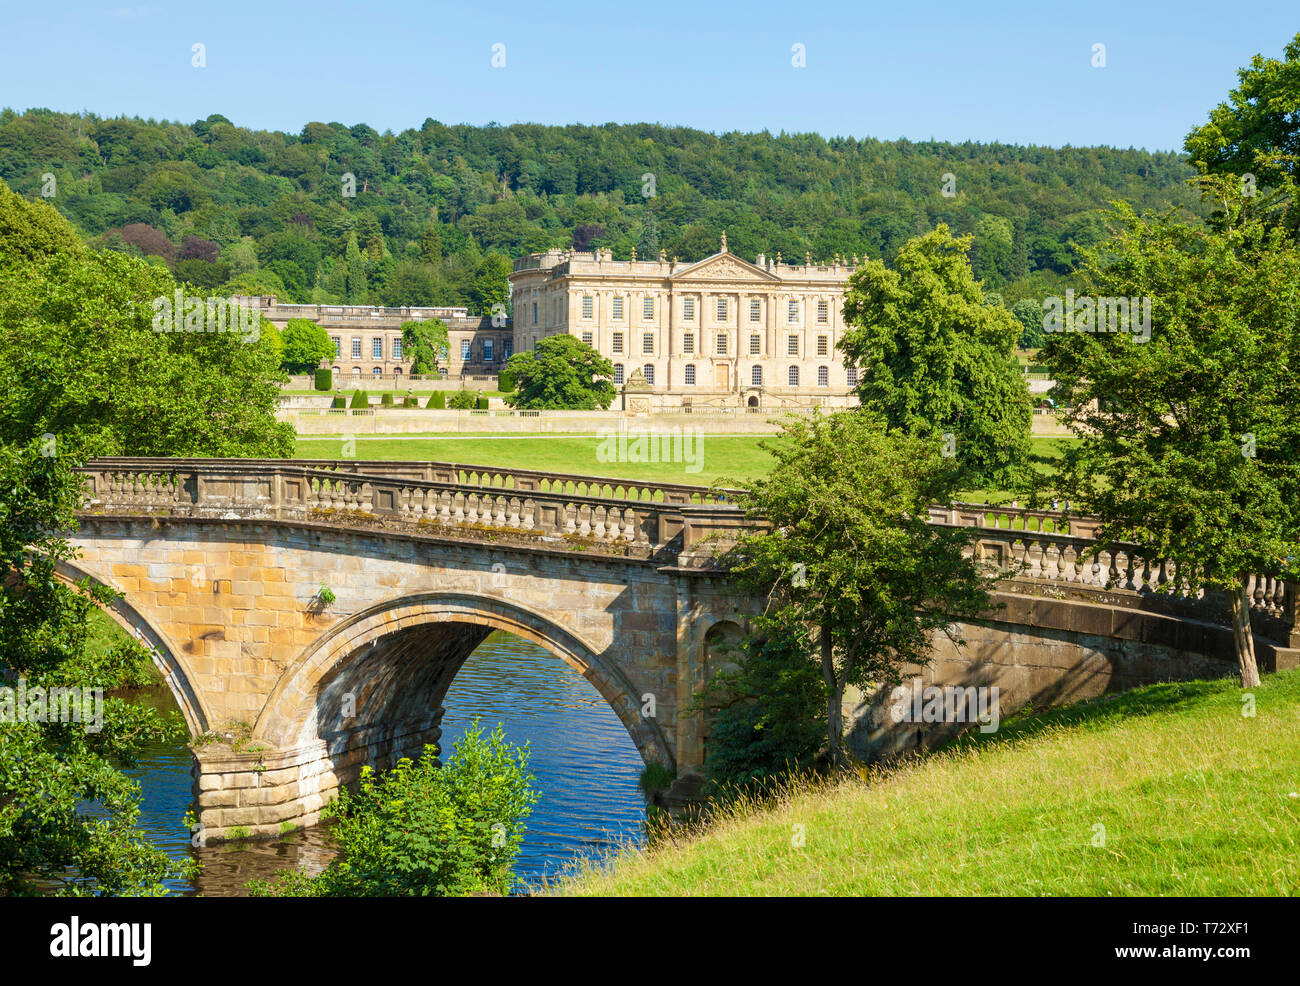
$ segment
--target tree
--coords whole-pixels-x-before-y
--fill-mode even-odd
[[[411,372],[415,374],[429,374],[437,372],[439,360],[439,354],[449,346],[449,334],[446,324],[440,319],[434,318],[428,320],[404,322],[402,326],[403,352],[412,362]]]
[[[501,305],[503,310],[509,299],[509,287],[507,278],[511,271],[511,263],[504,255],[494,252],[488,252],[476,270],[472,290],[472,299],[480,314],[493,314],[495,305]]]
[[[1185,140],[1185,150],[1209,173],[1239,175],[1253,172],[1261,156],[1285,155],[1289,158],[1281,164],[1291,175],[1300,175],[1300,32],[1284,49],[1284,61],[1254,55],[1249,68],[1238,69],[1239,86],[1229,93],[1229,102],[1220,103],[1209,115],[1209,120],[1191,131]]]
[[[332,359],[335,353],[335,347],[327,332],[321,327],[309,319],[289,319],[282,333],[282,364],[289,373],[298,374],[311,372],[317,368],[322,361]]]
[[[507,362],[507,369],[514,377],[517,390],[505,398],[509,406],[520,409],[607,409],[615,396],[615,389],[612,383],[613,364],[579,339],[566,333],[551,336],[539,341],[534,351],[513,354]]]
[[[331,830],[343,853],[315,878],[301,873],[285,875],[277,883],[255,882],[249,886],[255,895],[341,897],[448,896],[509,892],[513,884],[512,867],[521,847],[527,818],[537,798],[527,769],[529,748],[507,745],[500,725],[485,738],[477,720],[454,745],[452,755],[440,766],[435,747],[429,746],[417,762],[406,758],[381,775],[364,765],[356,792],[345,790],[323,813],[336,820]]]
[[[1011,312],[1022,328],[1016,346],[1021,349],[1040,349],[1046,343],[1046,336],[1043,326],[1043,309],[1041,305],[1029,299],[1023,299],[1012,305]]]
[[[293,450],[293,427],[275,421],[280,371],[260,333],[162,331],[161,304],[173,302],[176,286],[166,269],[119,252],[71,249],[45,237],[51,252],[36,256],[30,247],[15,251],[9,244],[25,239],[24,217],[47,225],[55,214],[48,205],[10,212],[19,224],[0,229],[0,442],[23,443],[48,432],[58,436],[61,448],[74,455],[189,455],[285,457]],[[0,182],[0,201],[14,194]]]
[[[1022,328],[1006,309],[986,303],[966,257],[970,237],[954,238],[942,223],[934,231],[908,241],[899,252],[894,270],[877,260],[867,260],[847,283],[844,308],[845,322],[851,326],[839,344],[848,362],[861,368],[856,392],[863,407],[881,413],[891,426],[942,444],[968,468],[969,481],[992,485],[1016,483],[1028,458],[1032,408],[1026,385],[1012,352]]]
[[[75,528],[84,488],[56,443],[0,444],[0,683],[9,699],[0,718],[0,896],[163,895],[165,880],[191,875],[193,866],[171,861],[164,851],[149,844],[139,829],[139,787],[118,768],[133,766],[148,742],[175,741],[185,732],[178,715],[165,718],[152,708],[103,695],[108,689],[146,682],[149,658],[141,646],[130,640],[97,655],[88,649],[90,614],[116,597],[108,587],[85,580],[73,587],[56,576],[56,564],[76,556],[64,533]]]
[[[720,559],[741,591],[759,594],[766,602],[751,637],[776,641],[795,661],[812,662],[821,671],[831,763],[839,768],[847,761],[842,749],[842,707],[845,687],[897,683],[905,664],[927,664],[938,632],[958,641],[953,624],[985,613],[994,576],[981,574],[963,552],[971,543],[975,529],[928,524],[930,506],[950,504],[963,471],[932,442],[892,428],[870,412],[854,411],[803,419],[787,419],[778,442],[764,444],[774,457],[774,468],[738,498],[748,518],[766,520],[768,529],[744,533]]]
[[[1281,228],[1267,226],[1233,177],[1215,178],[1216,196],[1226,207],[1222,229],[1180,223],[1172,214],[1139,216],[1124,204],[1111,213],[1112,239],[1087,253],[1081,273],[1096,296],[1150,301],[1150,320],[1144,332],[1052,334],[1044,353],[1077,440],[1068,447],[1053,482],[1083,511],[1100,517],[1099,543],[1133,542],[1147,561],[1146,579],[1154,578],[1149,560],[1168,559],[1176,565],[1176,580],[1152,588],[1168,592],[1216,589],[1229,596],[1242,686],[1253,687],[1258,680],[1244,578],[1250,573],[1286,577],[1300,551],[1300,401],[1300,325],[1295,293],[1300,282],[1300,251]]]

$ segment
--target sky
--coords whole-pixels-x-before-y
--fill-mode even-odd
[[[243,127],[299,132],[307,121],[366,123],[380,131],[419,128],[427,117],[446,123],[663,123],[714,131],[818,132],[824,135],[1180,150],[1185,136],[1236,85],[1236,71],[1258,53],[1275,58],[1300,29],[1296,0],[1230,5],[1189,2],[1036,2],[952,3],[929,0],[722,3],[562,2],[448,4],[432,2],[282,2],[44,4],[7,1],[0,34],[0,105],[19,110],[35,107],[190,122],[219,112]]]

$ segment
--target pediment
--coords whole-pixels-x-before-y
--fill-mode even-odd
[[[708,257],[672,274],[670,280],[709,281],[734,281],[732,280],[774,282],[780,280],[776,276],[751,263],[729,252],[722,252]]]

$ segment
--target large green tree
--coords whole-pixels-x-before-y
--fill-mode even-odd
[[[411,372],[415,374],[429,374],[437,372],[440,354],[449,347],[449,334],[447,326],[441,319],[434,318],[425,320],[404,322],[401,328],[402,334],[404,355],[412,361]]]
[[[84,488],[56,441],[42,440],[20,445],[0,442],[0,689],[0,896],[55,895],[162,895],[165,880],[188,875],[191,867],[173,862],[138,829],[139,787],[118,768],[134,764],[148,742],[175,741],[183,734],[183,724],[174,712],[168,719],[147,706],[103,696],[108,689],[147,681],[148,656],[138,644],[128,640],[98,653],[90,647],[92,613],[115,598],[110,588],[86,580],[74,587],[58,578],[55,566],[76,556],[65,535],[75,528]]]
[[[954,624],[987,611],[991,581],[966,554],[975,529],[928,524],[930,506],[951,503],[963,472],[934,442],[891,428],[870,412],[857,411],[785,422],[780,440],[766,445],[773,457],[773,468],[738,498],[748,517],[767,521],[768,529],[744,533],[720,559],[743,592],[756,593],[766,601],[753,633],[758,641],[778,641],[793,660],[813,663],[821,672],[831,763],[844,765],[842,709],[846,685],[883,685],[899,681],[904,664],[927,664],[938,633],[957,639]]]
[[[607,409],[616,395],[612,382],[613,364],[579,339],[565,332],[539,341],[534,351],[513,354],[507,362],[507,369],[515,376],[516,390],[504,399],[510,406],[521,409]]]
[[[1043,354],[1077,440],[1068,446],[1055,482],[1079,510],[1101,517],[1100,542],[1133,541],[1147,559],[1169,559],[1176,564],[1176,581],[1155,587],[1161,591],[1220,590],[1230,598],[1242,686],[1258,684],[1245,575],[1294,576],[1300,542],[1300,251],[1281,228],[1267,225],[1232,177],[1218,178],[1215,193],[1226,208],[1219,229],[1189,224],[1169,215],[1142,215],[1121,204],[1112,215],[1113,235],[1103,246],[1087,251],[1080,272],[1095,295],[1151,300],[1150,341],[1134,333],[1053,333]]]
[[[892,268],[877,260],[867,260],[848,281],[843,312],[849,327],[839,345],[847,361],[861,369],[856,392],[863,407],[882,415],[890,425],[939,444],[968,470],[968,482],[988,485],[1015,483],[1028,460],[1032,404],[1013,351],[1023,327],[1003,306],[985,304],[981,285],[974,277],[967,256],[970,237],[954,238],[942,223],[935,230],[907,241]]]
[[[335,347],[328,334],[321,326],[308,319],[289,319],[281,335],[282,365],[289,373],[298,374],[313,372],[324,361],[334,359]]]
[[[63,450],[90,455],[171,455],[288,456],[293,448],[292,427],[275,421],[280,373],[271,346],[262,340],[258,326],[251,331],[156,331],[173,327],[159,317],[160,305],[174,301],[176,286],[166,268],[116,251],[92,251],[51,231],[65,225],[45,203],[24,203],[0,182],[0,211],[6,218],[0,229],[0,441],[22,443],[46,433],[56,435]]]

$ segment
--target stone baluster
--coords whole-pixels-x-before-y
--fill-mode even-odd
[[[1043,579],[1043,568],[1042,564],[1043,548],[1038,542],[1029,542],[1026,551],[1029,569],[1026,577],[1035,580]]]
[[[465,524],[466,519],[466,515],[465,508],[467,495],[458,491],[454,495],[454,511],[451,518],[452,522],[457,525]]]
[[[598,540],[604,540],[606,533],[606,512],[604,507],[596,506],[593,510],[593,517],[594,521],[593,530],[593,536]]]

